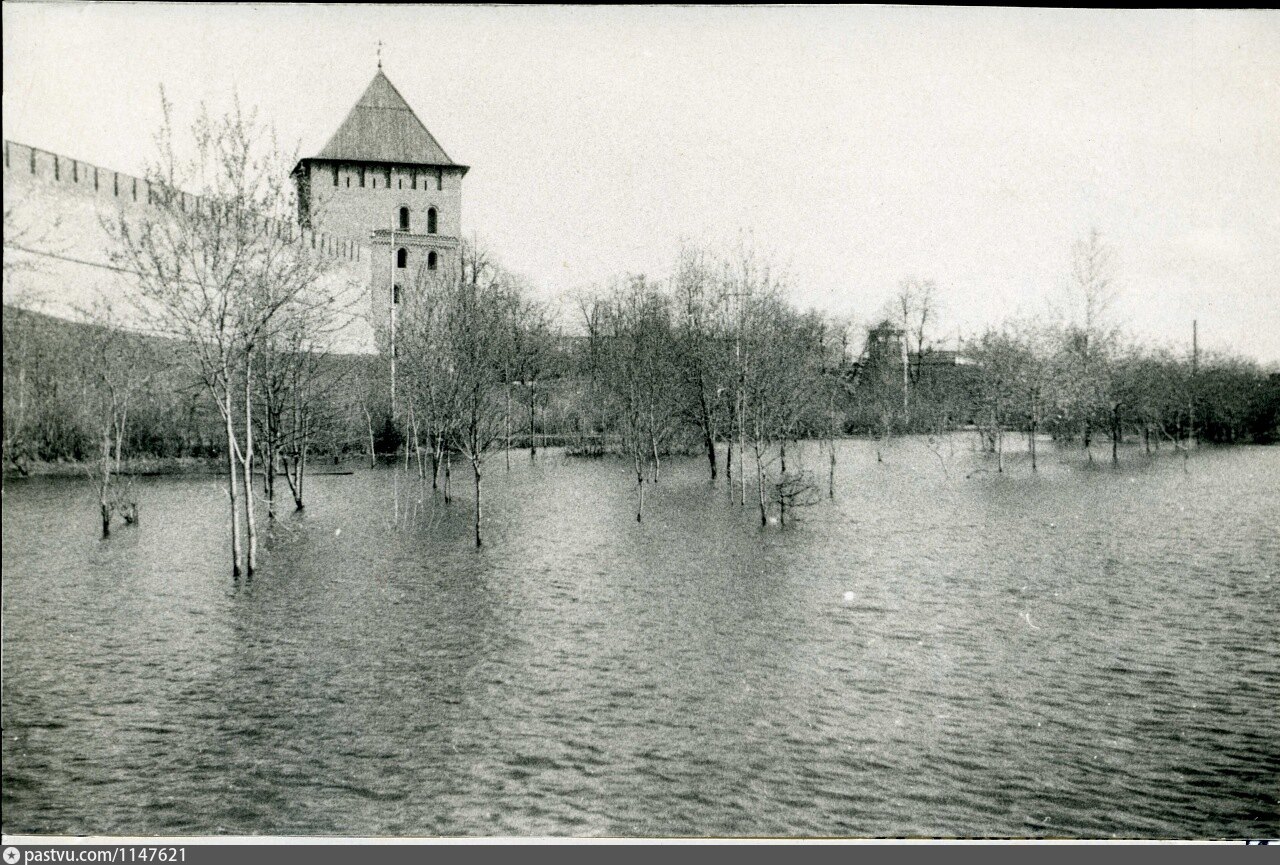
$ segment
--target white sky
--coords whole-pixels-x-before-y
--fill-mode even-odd
[[[223,109],[234,91],[308,156],[322,146],[375,73],[375,40],[384,40],[384,69],[452,158],[473,166],[464,183],[463,223],[548,297],[629,271],[664,276],[682,237],[729,243],[744,230],[788,269],[795,302],[866,320],[878,313],[904,276],[932,277],[942,289],[945,334],[969,333],[1012,314],[1041,314],[1064,297],[1071,243],[1095,224],[1116,249],[1119,296],[1114,315],[1140,337],[1185,343],[1197,317],[1203,344],[1280,363],[1280,15],[1274,12],[1122,11],[860,8],[580,8],[84,5],[4,3],[4,137],[120,170],[140,173],[159,119],[158,84],[188,118],[200,100]]]

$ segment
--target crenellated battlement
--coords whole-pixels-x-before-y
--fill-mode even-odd
[[[261,227],[273,237],[302,245],[333,262],[324,277],[347,286],[362,286],[368,297],[364,312],[351,318],[332,348],[339,353],[365,353],[377,350],[376,330],[394,322],[399,295],[420,272],[451,271],[461,252],[461,185],[469,167],[452,161],[380,69],[329,143],[317,155],[301,159],[290,175],[298,193],[298,216],[260,217]],[[121,241],[112,225],[116,216],[172,203],[173,190],[140,177],[9,140],[4,140],[5,268],[3,303],[72,320],[84,319],[99,301],[137,298],[137,274],[119,266]],[[209,213],[213,200],[182,191],[179,205],[185,214]]]
[[[3,140],[3,167],[6,188],[25,179],[41,182],[57,189],[110,201],[126,208],[150,206],[157,193],[146,179],[13,141]],[[368,259],[368,249],[359,240],[324,232],[302,229],[292,222],[272,219],[279,232],[309,245],[313,249],[325,255],[354,262]],[[200,207],[201,198],[189,193],[183,193],[185,207]]]

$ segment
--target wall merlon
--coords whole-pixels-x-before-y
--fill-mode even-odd
[[[6,139],[3,143],[3,166],[6,187],[26,177],[79,193],[130,206],[135,202],[140,206],[148,206],[152,200],[152,187],[145,178],[117,171]],[[301,229],[293,222],[276,221],[276,232],[305,243],[326,255],[351,261],[360,261],[366,258],[362,244],[355,240]],[[200,207],[203,201],[198,197],[183,191],[182,200],[184,209]]]

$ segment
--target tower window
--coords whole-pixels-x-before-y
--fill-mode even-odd
[[[363,166],[359,170],[359,185],[361,188],[365,187],[365,170]]]
[[[428,208],[427,219],[427,234],[437,234],[437,212],[435,208]]]
[[[417,181],[417,173],[415,169],[411,173],[411,189],[416,190],[417,186],[416,179]]]
[[[428,254],[427,264],[428,270],[433,271],[437,269],[437,253],[433,251]]]
[[[442,190],[443,172],[441,168],[437,168],[436,173],[436,185],[437,191]]]
[[[397,251],[396,258],[396,265],[398,269],[404,269],[407,265],[407,249],[401,248]]]
[[[399,304],[401,300],[401,288],[399,284],[395,284],[393,287],[393,304]]]
[[[346,187],[350,188],[351,183],[351,179],[349,175],[346,179]]]
[[[410,219],[409,208],[405,207],[401,207],[399,210],[399,229],[402,231],[410,231]]]
[[[333,177],[333,186],[338,188],[339,184],[339,169],[336,165],[332,167]]]

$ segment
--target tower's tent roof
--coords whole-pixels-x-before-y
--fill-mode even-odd
[[[326,160],[376,162],[464,167],[452,161],[380,68],[360,99],[325,146],[315,158]]]

